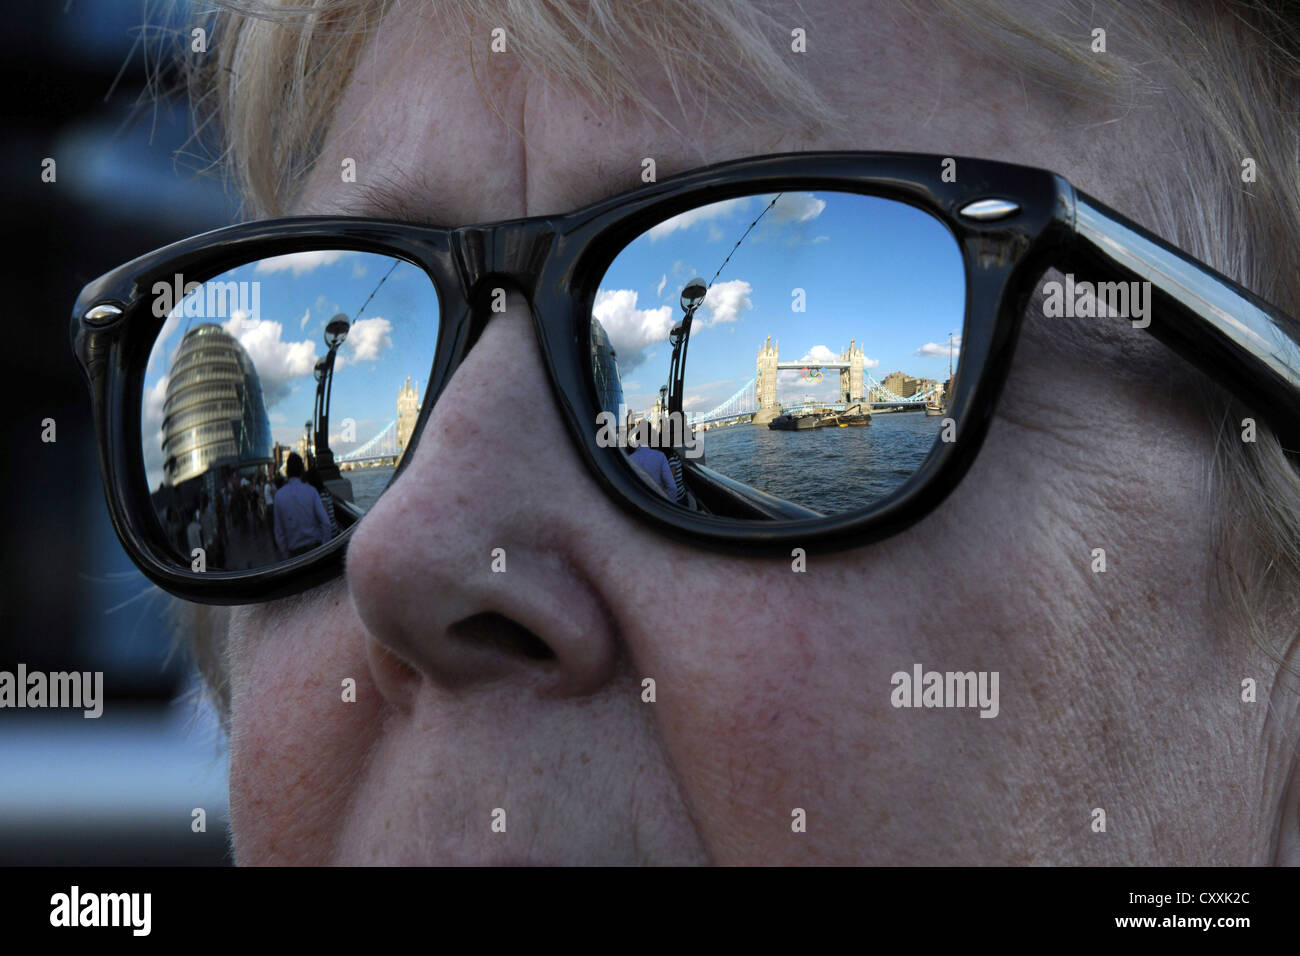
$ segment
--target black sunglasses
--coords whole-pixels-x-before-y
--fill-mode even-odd
[[[911,154],[836,152],[765,156],[705,167],[569,213],[452,229],[362,218],[292,218],[233,226],[180,242],[125,264],[83,288],[71,320],[74,349],[90,384],[107,498],[116,532],[142,573],[169,592],[202,603],[247,603],[295,594],[341,573],[348,532],[407,463],[439,395],[511,288],[526,296],[554,393],[555,407],[525,412],[558,416],[597,483],[623,508],[684,542],[752,556],[861,545],[901,531],[935,508],[962,477],[982,444],[1010,363],[1023,311],[1046,268],[1079,273],[1110,321],[1125,313],[1252,408],[1292,451],[1300,446],[1300,350],[1294,320],[1046,171],[998,162]],[[322,327],[323,358],[311,340],[284,340]],[[310,417],[300,438],[288,420],[293,408]],[[718,263],[713,281],[685,276]],[[780,358],[781,333],[801,357]]]

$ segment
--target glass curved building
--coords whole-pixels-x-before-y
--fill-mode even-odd
[[[614,413],[618,417],[624,399],[616,353],[602,324],[593,317],[591,321],[591,346],[593,375],[600,409]]]
[[[259,377],[252,361],[240,343],[214,323],[204,323],[190,330],[182,339],[172,365],[164,400],[162,426],[165,482],[174,486],[198,477],[219,464],[239,467],[271,463],[272,451],[271,432]]]

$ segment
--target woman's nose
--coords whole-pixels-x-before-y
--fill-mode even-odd
[[[526,301],[512,292],[505,312],[493,316],[433,407],[406,468],[360,523],[348,548],[346,578],[354,605],[367,630],[371,666],[381,690],[401,706],[424,685],[464,693],[491,682],[512,681],[550,696],[589,694],[606,682],[613,672],[618,645],[616,626],[591,569],[601,542],[593,521],[623,521],[582,467],[558,414]]]

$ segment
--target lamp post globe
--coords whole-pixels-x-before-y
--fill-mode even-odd
[[[327,324],[324,331],[324,342],[332,352],[346,339],[350,326],[346,315],[341,313],[335,315]]]
[[[703,301],[707,292],[707,286],[704,280],[697,276],[689,281],[681,291],[680,303],[684,313],[689,314],[693,313]]]

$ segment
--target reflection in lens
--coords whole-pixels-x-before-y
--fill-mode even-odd
[[[599,402],[598,443],[622,445],[634,475],[656,493],[696,511],[760,520],[836,514],[865,508],[898,490],[928,459],[945,425],[960,350],[966,301],[963,260],[954,237],[940,220],[903,202],[849,193],[785,193],[739,197],[691,209],[652,227],[620,252],[601,282],[592,310],[592,361]]]
[[[155,514],[178,564],[197,570],[243,570],[264,568],[313,551],[353,526],[383,492],[411,442],[420,410],[423,378],[431,367],[438,329],[438,300],[431,281],[419,267],[385,255],[323,249],[267,258],[241,266],[203,283],[158,283],[153,290],[160,327],[146,370],[141,423],[144,466]]]

